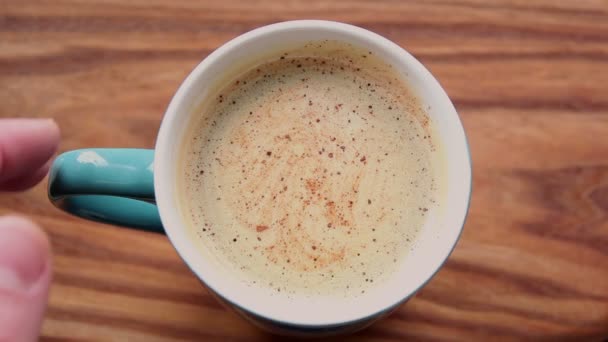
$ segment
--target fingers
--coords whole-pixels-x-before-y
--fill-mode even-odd
[[[46,163],[56,151],[60,136],[59,129],[56,123],[50,119],[0,119],[0,190],[12,191],[21,190],[34,185],[42,179],[48,170]]]
[[[18,217],[0,217],[0,341],[37,341],[47,300],[51,274],[50,246],[46,235],[38,226],[26,219]],[[50,164],[49,160],[56,150],[59,142],[59,128],[53,120],[45,119],[0,119],[0,190],[11,191],[24,190],[37,184],[47,174]]]
[[[46,306],[51,275],[50,245],[44,232],[35,224],[24,218],[12,216],[0,217],[0,341],[36,341],[40,331],[43,316]]]
[[[16,178],[0,186],[0,191],[7,191],[11,192],[16,191],[23,191],[35,186],[37,184],[44,178],[49,171],[51,162],[50,161],[33,173]]]

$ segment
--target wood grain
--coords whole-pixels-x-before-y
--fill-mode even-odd
[[[202,58],[229,39],[263,24],[298,18],[321,18],[347,22],[371,29],[395,41],[420,59],[438,77],[459,110],[470,140],[474,167],[474,190],[470,214],[461,241],[447,264],[419,295],[388,318],[351,337],[354,341],[441,340],[602,340],[608,336],[608,1],[443,0],[419,1],[378,0],[236,1],[76,1],[3,1],[0,5],[0,117],[54,117],[62,127],[61,151],[85,147],[152,147],[166,105],[182,79]],[[43,225],[51,236],[54,252],[55,274],[42,340],[82,339],[148,341],[187,340],[275,340],[222,308],[205,292],[177,256],[165,237],[87,222],[59,212],[48,203],[43,184],[24,194],[0,195],[0,213],[17,212],[28,215]]]

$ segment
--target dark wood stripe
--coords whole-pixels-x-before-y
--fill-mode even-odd
[[[522,60],[534,60],[545,61],[549,60],[553,61],[560,60],[581,60],[581,62],[596,62],[603,63],[608,65],[608,51],[582,51],[561,50],[557,51],[540,51],[520,52],[502,51],[480,52],[461,52],[437,53],[431,52],[414,54],[416,58],[425,63],[474,63],[494,61],[499,61],[502,63],[508,63],[519,62]]]
[[[546,41],[574,41],[579,43],[590,42],[608,42],[608,33],[601,30],[582,29],[578,31],[572,30],[561,30],[557,27],[536,26],[532,25],[528,26],[505,23],[488,23],[481,21],[477,21],[453,23],[438,21],[428,22],[411,20],[400,22],[355,22],[353,23],[389,37],[399,36],[405,39],[409,37],[422,36],[431,39],[435,37],[443,39],[461,37],[512,39],[520,42],[526,39],[534,39]]]
[[[569,319],[562,317],[555,313],[538,312],[534,307],[522,308],[517,308],[497,303],[491,303],[484,301],[472,301],[466,298],[461,297],[453,293],[447,294],[436,289],[430,289],[424,288],[417,297],[436,304],[469,312],[486,313],[499,312],[512,315],[516,317],[528,317],[537,321],[541,321],[565,325],[580,326],[582,322],[579,318],[575,319]],[[601,327],[596,325],[595,328]],[[462,273],[458,271],[456,273]],[[593,328],[594,326],[588,327]]]
[[[156,269],[171,274],[186,275],[191,273],[185,264],[180,259],[172,258],[157,254],[145,256],[135,252],[129,253],[117,248],[112,249],[101,244],[96,243],[95,239],[67,233],[53,230],[51,237],[54,253],[59,255],[82,258],[101,262],[108,261],[141,266]]]
[[[528,331],[529,327],[521,327],[521,330],[516,327],[505,327],[486,324],[479,324],[473,321],[469,320],[463,314],[462,319],[457,319],[445,317],[438,313],[430,314],[425,312],[417,311],[400,310],[391,315],[396,319],[412,324],[421,323],[449,328],[465,332],[470,332],[475,331],[476,335],[497,336],[525,339],[529,339],[535,336]]]
[[[220,339],[225,340],[225,336],[213,333],[213,329],[204,328],[207,326],[202,320],[198,329],[194,327],[179,327],[172,324],[161,321],[152,322],[133,319],[128,317],[120,317],[104,313],[100,311],[93,312],[89,310],[69,310],[51,306],[47,310],[47,316],[52,319],[90,324],[91,325],[104,326],[112,328],[125,329],[142,332],[142,333],[155,335],[159,337],[163,337],[202,341],[206,341],[210,339]],[[239,338],[234,340],[243,340]]]
[[[104,49],[82,48],[71,48],[61,53],[37,56],[33,57],[18,57],[10,59],[0,59],[0,75],[15,75],[19,76],[32,75],[52,75],[66,73],[83,71],[109,64],[135,62],[163,60],[191,60],[194,62],[201,60],[209,54],[210,50],[179,50],[175,49],[169,50],[120,50]]]
[[[388,322],[391,318],[385,318],[386,322],[378,322],[366,329],[360,332],[357,336],[369,338],[370,340],[377,341],[437,341],[437,339],[422,331],[418,330],[402,329],[398,331],[397,329],[391,329]],[[341,342],[345,340],[342,338],[335,338],[335,342]]]
[[[569,227],[559,223],[561,218],[558,215],[541,222],[522,224],[523,229],[527,232],[545,239],[549,239],[575,245],[579,248],[584,247],[595,251],[608,257],[608,238],[599,234],[584,233],[585,225],[592,229],[599,228],[605,224],[608,218],[606,217],[590,222],[582,223],[579,225],[573,225]]]
[[[573,288],[547,280],[529,275],[519,274],[510,270],[493,268],[480,264],[473,264],[451,258],[447,263],[445,267],[457,272],[472,275],[477,275],[498,280],[507,285],[512,289],[516,289],[529,295],[556,299],[561,300],[569,299],[608,302],[608,296],[585,293]]]
[[[452,97],[452,101],[458,110],[490,109],[495,108],[530,111],[540,110],[545,111],[561,111],[565,110],[574,111],[586,111],[603,112],[608,111],[608,101],[604,99],[594,98],[568,97],[546,98],[547,94],[542,97],[530,98],[509,98],[505,97],[497,98],[472,98]]]
[[[79,47],[69,49],[63,52],[37,56],[24,56],[12,58],[0,58],[0,75],[56,74],[86,70],[103,65],[115,63],[164,60],[201,60],[213,50],[207,49],[189,49],[135,50],[100,49]],[[494,61],[509,62],[523,60],[575,60],[579,59],[587,61],[602,62],[608,61],[608,52],[600,51],[554,51],[550,52],[544,51],[537,52],[506,52],[484,53],[467,52],[453,53],[418,53],[414,55],[424,63],[465,63]]]
[[[527,196],[534,200],[537,206],[550,209],[550,213],[538,216],[536,220],[522,223],[518,225],[526,232],[546,239],[550,239],[570,244],[579,248],[588,248],[602,255],[608,256],[608,236],[603,235],[605,224],[608,220],[608,199],[601,195],[608,191],[605,185],[608,180],[608,165],[583,165],[554,169],[532,170],[514,170],[511,174],[526,183],[528,189],[532,189]]]
[[[565,341],[598,340],[607,333],[603,324],[598,324],[594,326],[585,326],[584,322],[579,321],[572,324],[572,336],[562,333],[551,336],[538,328],[536,331],[531,331],[530,327],[512,324],[508,326],[500,326],[492,325],[487,323],[481,324],[467,320],[467,315],[463,313],[462,318],[451,318],[443,317],[436,312],[432,314],[426,312],[416,311],[409,311],[407,309],[396,311],[393,317],[414,326],[418,323],[424,323],[433,326],[440,326],[446,328],[459,330],[470,336],[472,335],[480,337],[480,335],[487,336],[489,340],[493,340],[498,336],[505,338],[520,340],[545,341]],[[536,318],[524,315],[519,318],[526,318],[534,320]],[[424,297],[416,300],[420,300],[425,301]],[[502,311],[495,311],[499,313]]]
[[[515,11],[525,13],[535,12],[545,15],[552,14],[572,16],[598,17],[599,19],[606,17],[608,14],[601,6],[594,9],[570,8],[551,7],[549,6],[538,5],[534,2],[528,2],[524,5],[502,2],[486,2],[464,1],[441,1],[433,0],[427,2],[430,3],[445,5],[450,7],[455,6],[461,7],[469,10],[474,9],[500,10],[507,11]]]
[[[228,24],[222,19],[175,16],[160,17],[110,16],[80,16],[76,17],[70,16],[22,16],[10,15],[3,17],[0,23],[0,32],[67,32],[90,33],[111,33],[144,32],[148,34],[157,32],[166,33],[197,33],[204,32],[229,33],[238,34],[265,24],[260,21],[245,20]]]
[[[244,19],[228,24],[222,19],[190,17],[134,17],[130,16],[110,17],[82,16],[77,17],[57,16],[34,17],[9,15],[4,17],[0,26],[0,32],[65,32],[110,33],[139,32],[144,31],[148,33],[159,32],[167,33],[172,32],[181,32],[198,33],[202,31],[207,31],[219,33],[239,34],[263,25],[293,18],[267,18],[267,20],[258,20]],[[608,42],[607,30],[598,29],[594,30],[583,28],[579,31],[570,28],[566,30],[559,27],[548,27],[540,25],[523,26],[512,23],[493,23],[478,21],[451,23],[447,21],[435,21],[431,23],[419,20],[377,22],[372,18],[368,21],[353,21],[352,23],[380,33],[404,33],[405,37],[418,34],[457,37],[465,36],[510,38],[519,40],[523,38],[547,40],[569,40],[579,42]],[[318,17],[318,13],[308,10],[305,14]]]
[[[496,340],[498,335],[502,339],[514,339],[518,341],[599,341],[606,337],[606,332],[605,327],[600,326],[592,331],[588,331],[580,326],[573,326],[571,334],[563,333],[549,333],[538,328],[534,331],[528,326],[517,325],[506,322],[510,326],[497,326],[486,323],[479,323],[468,320],[464,314],[461,318],[452,318],[442,317],[439,313],[431,314],[419,311],[413,312],[403,310],[395,313],[394,317],[410,324],[423,323],[434,326],[445,327],[451,329],[457,329],[470,336],[474,336],[485,335],[491,341]]]
[[[59,338],[60,337],[45,336],[41,336],[40,339],[40,341],[45,342],[59,342],[74,341],[78,341],[78,339],[74,338],[67,338],[63,337]]]
[[[66,272],[56,271],[53,277],[54,284],[77,287],[85,289],[116,294],[120,294],[139,298],[165,301],[207,307],[220,310],[224,310],[223,306],[218,303],[215,299],[206,293],[207,290],[202,287],[198,281],[194,284],[194,288],[189,288],[190,292],[158,287],[152,287],[147,284],[150,280],[142,280],[142,282],[135,285],[125,283],[117,281],[111,277],[104,278],[102,281],[75,274],[71,274]],[[162,284],[157,285],[162,287]]]

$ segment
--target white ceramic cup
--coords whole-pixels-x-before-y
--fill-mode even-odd
[[[409,298],[433,277],[446,260],[458,241],[467,213],[471,191],[471,162],[465,134],[456,110],[442,87],[426,68],[407,52],[389,40],[362,28],[335,22],[312,20],[284,22],[262,27],[239,36],[219,48],[202,61],[183,82],[169,104],[159,132],[153,158],[153,192],[147,196],[154,196],[164,231],[181,257],[206,287],[223,302],[256,324],[277,333],[308,335],[329,334],[351,332],[366,326],[394,309]],[[393,67],[417,94],[437,128],[438,137],[446,153],[447,192],[443,204],[444,212],[441,217],[430,217],[416,239],[414,247],[396,272],[358,298],[333,297],[318,298],[294,295],[290,298],[249,286],[221,267],[193,241],[185,219],[181,213],[176,186],[181,143],[188,126],[207,96],[213,96],[209,86],[226,79],[238,66],[262,61],[264,56],[273,51],[324,39],[343,41],[371,51]],[[127,219],[114,218],[117,209],[107,209],[107,205],[96,202],[98,213],[87,210],[76,213],[91,197],[74,198],[62,196],[67,192],[74,194],[86,192],[95,187],[93,192],[116,195],[116,190],[109,191],[99,182],[89,185],[86,191],[79,186],[69,186],[96,177],[95,170],[111,167],[103,157],[116,158],[111,152],[79,150],[71,153],[72,163],[67,163],[70,151],[53,166],[48,194],[55,205],[78,215],[107,222],[145,226],[150,223],[131,219],[126,201],[121,215]],[[142,199],[121,182],[118,196]],[[69,181],[75,164],[81,168],[80,174],[87,174],[74,181]],[[142,162],[142,172],[152,173],[152,166]],[[131,159],[126,153],[122,162],[131,163]],[[123,181],[124,177],[114,178],[116,183]],[[114,176],[124,168],[117,167]]]

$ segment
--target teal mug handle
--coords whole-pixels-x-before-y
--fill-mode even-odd
[[[50,171],[48,187],[48,195],[50,200],[56,207],[74,215],[95,221],[107,223],[160,233],[164,232],[157,208],[155,204],[153,162],[154,164],[154,151],[143,149],[83,149],[66,152],[57,157],[53,163]]]

